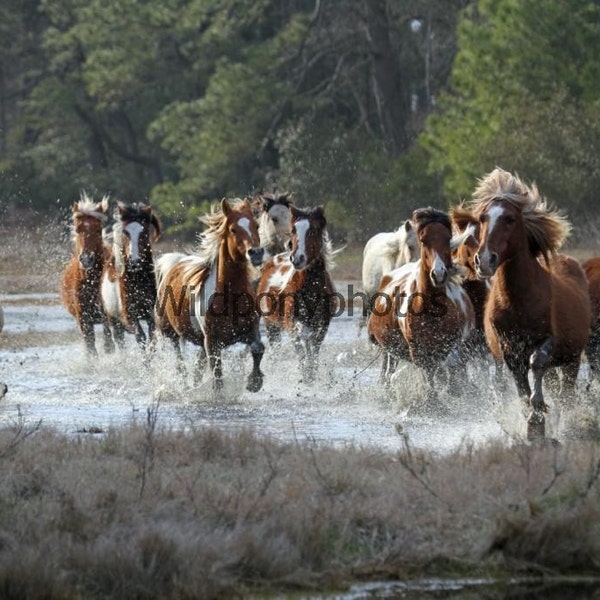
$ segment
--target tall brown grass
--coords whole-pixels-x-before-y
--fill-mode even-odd
[[[424,575],[440,576],[593,573],[600,567],[600,446],[596,443],[572,443],[559,447],[506,446],[494,441],[479,449],[466,442],[450,454],[442,456],[412,448],[407,438],[399,436],[397,453],[354,447],[335,448],[304,439],[291,443],[276,442],[247,429],[228,433],[214,428],[174,431],[161,428],[157,406],[149,411],[146,425],[86,435],[65,436],[18,418],[0,431],[0,598],[224,598],[272,591],[342,589],[352,581],[379,578],[412,578]]]

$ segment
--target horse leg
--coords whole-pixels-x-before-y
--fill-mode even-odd
[[[266,323],[265,325],[267,337],[270,345],[280,344],[281,340],[281,328],[273,323]]]
[[[112,329],[112,333],[115,341],[119,348],[124,348],[124,336],[125,330],[120,320],[116,319],[110,319],[110,325]],[[106,346],[106,340],[105,342],[105,348]],[[106,350],[109,352],[111,350]]]
[[[585,351],[588,362],[590,372],[589,373],[589,380],[590,382],[600,374],[600,331],[594,328],[593,328],[590,334],[588,344]]]
[[[563,404],[570,408],[575,404],[577,397],[576,387],[578,374],[580,367],[580,358],[577,354],[566,364],[562,367],[563,379],[563,385],[561,397],[562,403]]]
[[[206,351],[204,346],[200,346],[198,352],[196,363],[196,368],[194,372],[194,384],[199,385],[202,381],[204,372],[206,367],[207,359]]]
[[[208,357],[210,370],[213,377],[213,390],[219,392],[223,389],[222,366],[222,348],[220,344],[212,344],[207,340],[205,343],[205,350]]]
[[[138,345],[142,350],[146,349],[147,338],[140,321],[138,319],[136,322],[136,329],[135,338]]]
[[[94,324],[93,319],[89,318],[84,315],[80,316],[80,328],[83,336],[86,349],[89,356],[93,357],[97,357],[98,355],[95,345],[95,339]]]
[[[528,419],[527,430],[527,437],[529,441],[537,441],[545,438],[545,417],[544,413],[547,412],[548,408],[544,401],[543,397],[542,382],[544,373],[550,360],[553,347],[553,337],[548,337],[532,354],[529,361],[534,377],[534,389],[530,399],[532,411]]]
[[[264,345],[261,340],[259,328],[257,324],[254,331],[254,338],[251,343],[250,347],[253,363],[253,367],[247,381],[246,389],[251,392],[257,392],[262,388],[264,375],[260,369],[260,366],[264,352]]]

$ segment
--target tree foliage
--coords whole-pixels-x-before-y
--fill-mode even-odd
[[[477,178],[497,165],[516,171],[528,179],[536,180],[544,193],[559,204],[577,211],[589,212],[593,207],[595,192],[600,182],[600,164],[596,150],[600,141],[599,106],[600,7],[598,3],[573,0],[543,0],[533,3],[526,0],[480,0],[465,11],[458,30],[458,50],[451,78],[451,86],[440,102],[440,110],[430,117],[422,141],[432,157],[431,167],[443,173],[446,196],[455,201],[470,194]]]

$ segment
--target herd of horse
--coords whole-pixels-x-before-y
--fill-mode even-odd
[[[546,406],[541,379],[560,386],[561,399],[575,401],[577,375],[584,351],[593,373],[600,369],[600,257],[582,264],[558,252],[571,228],[563,215],[549,208],[535,185],[528,186],[514,174],[497,168],[479,180],[471,200],[447,211],[420,207],[394,232],[377,234],[365,246],[363,256],[363,288],[369,299],[364,314],[369,340],[381,348],[383,359],[381,383],[388,386],[400,359],[411,361],[427,374],[431,401],[436,401],[436,375],[442,366],[454,377],[474,358],[490,357],[512,373],[519,394],[530,408],[526,431],[530,440],[544,439]],[[155,260],[151,247],[161,234],[161,223],[148,204],[119,204],[111,216],[107,197],[98,202],[84,195],[72,208],[74,253],[61,278],[61,300],[76,319],[89,354],[96,355],[94,325],[102,324],[104,348],[109,352],[123,345],[125,331],[134,334],[138,344],[151,356],[158,333],[173,343],[179,368],[183,373],[182,339],[199,347],[195,377],[200,380],[208,363],[215,391],[223,387],[222,350],[235,343],[247,344],[254,362],[245,387],[255,393],[263,386],[261,320],[270,343],[277,343],[285,330],[298,353],[302,381],[310,385],[315,379],[320,349],[338,305],[331,275],[333,252],[323,207],[298,208],[289,194],[264,194],[249,198],[224,200],[202,219],[205,226],[193,251],[165,253]],[[108,236],[104,228],[112,216],[112,232]]]

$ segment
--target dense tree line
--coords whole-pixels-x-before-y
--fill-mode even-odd
[[[453,202],[470,194],[476,178],[497,164],[536,181],[553,200],[591,213],[600,172],[597,155],[600,54],[600,3],[572,0],[300,0],[5,0],[0,7],[0,205],[52,210],[70,204],[82,188],[130,201],[150,199],[173,231],[195,229],[195,217],[219,196],[240,196],[263,189],[292,189],[301,204],[326,203],[335,230],[360,241],[375,230],[392,228],[416,206]]]

